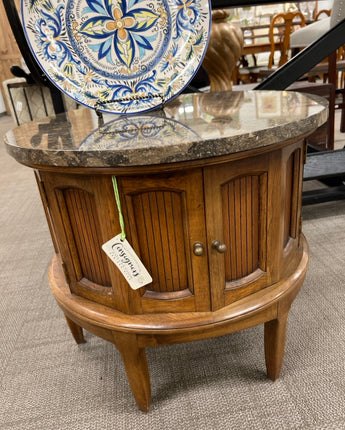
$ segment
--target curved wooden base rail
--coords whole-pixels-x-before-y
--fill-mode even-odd
[[[131,389],[139,407],[143,411],[148,412],[151,403],[150,380],[145,351],[146,347],[199,340],[224,335],[260,324],[265,323],[265,335],[264,339],[266,364],[268,377],[274,381],[279,376],[283,361],[285,345],[286,327],[289,309],[303,283],[306,273],[309,259],[308,244],[303,236],[299,265],[290,273],[285,274],[284,279],[269,287],[215,312],[158,314],[146,315],[127,315],[117,311],[72,294],[66,283],[62,267],[56,255],[52,259],[49,276],[50,283],[54,296],[65,314],[68,324],[77,343],[84,343],[84,338],[82,332],[82,328],[98,336],[115,344],[122,356]]]

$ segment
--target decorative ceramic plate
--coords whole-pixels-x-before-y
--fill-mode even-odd
[[[21,0],[23,22],[27,40],[36,59],[45,73],[58,88],[78,102],[101,111],[121,114],[142,112],[152,109],[173,98],[187,86],[202,62],[207,46],[210,28],[210,9],[208,0]]]

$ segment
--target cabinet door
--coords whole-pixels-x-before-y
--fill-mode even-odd
[[[199,252],[205,244],[206,239],[202,176],[201,168],[185,172],[145,176],[121,177],[118,181],[123,210],[126,232],[129,241],[141,259],[153,279],[152,283],[140,289],[140,295],[137,302],[137,309],[141,308],[141,312],[171,312],[202,311],[210,309],[210,301],[208,268],[206,250],[203,255],[195,255],[192,248],[195,243],[200,242]]]
[[[70,289],[73,293],[91,300],[114,308],[126,313],[132,313],[130,297],[132,292],[124,278],[102,250],[102,244],[121,231],[120,229],[112,184],[110,176],[75,175],[50,172],[40,172],[41,182],[40,186],[42,193],[46,195],[43,202],[47,206],[46,212],[50,226],[56,240],[56,249],[62,262]]]
[[[278,244],[271,240],[273,236],[279,239],[281,195],[279,173],[280,159],[279,155],[268,154],[204,169],[205,185],[205,198],[211,290],[212,309],[216,310],[269,285],[278,275],[277,271],[279,260]],[[213,246],[215,239],[226,246],[226,251],[222,253]]]

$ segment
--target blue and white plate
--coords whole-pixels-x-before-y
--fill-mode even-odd
[[[45,73],[58,88],[78,102],[92,108],[98,107],[100,111],[122,114],[143,112],[155,108],[180,93],[188,84],[196,72],[202,61],[207,47],[210,29],[210,11],[209,0],[22,0],[22,17],[27,40],[38,62]]]

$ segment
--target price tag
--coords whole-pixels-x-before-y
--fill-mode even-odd
[[[152,278],[127,240],[121,240],[121,233],[102,245],[102,249],[115,264],[121,272],[129,284],[131,288],[135,290],[144,286],[152,282]]]

